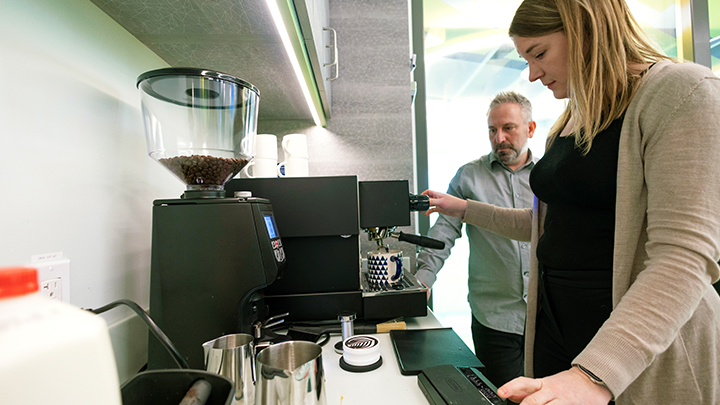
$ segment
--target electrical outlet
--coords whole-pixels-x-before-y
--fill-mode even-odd
[[[50,298],[69,303],[70,301],[70,263],[68,259],[59,259],[55,260],[34,262],[33,266],[37,268],[41,295],[46,296]]]
[[[62,278],[55,278],[48,280],[42,281],[40,284],[40,291],[42,296],[43,296],[62,301]]]

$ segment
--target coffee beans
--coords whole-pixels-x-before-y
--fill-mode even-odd
[[[237,158],[221,158],[212,156],[200,155],[193,155],[191,156],[178,156],[170,158],[162,158],[158,160],[160,162],[188,185],[223,185],[237,174],[248,163],[249,159]]]

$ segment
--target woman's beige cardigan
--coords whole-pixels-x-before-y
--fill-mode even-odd
[[[572,364],[581,364],[605,381],[617,399],[617,404],[720,404],[720,298],[710,284],[720,277],[717,261],[720,256],[720,86],[720,79],[699,65],[658,62],[646,75],[625,116],[620,139],[616,209],[613,276],[613,312],[586,348],[578,355]],[[537,200],[533,210],[504,209],[470,200],[464,221],[519,240],[531,240],[532,254],[526,333],[526,374],[532,377],[535,322],[538,306],[538,269],[535,249],[543,228],[545,205]]]

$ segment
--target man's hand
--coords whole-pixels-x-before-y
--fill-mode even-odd
[[[541,405],[545,404],[560,405],[607,405],[612,397],[611,392],[605,388],[592,382],[589,377],[575,367],[570,369],[542,379],[534,379],[523,377],[517,378],[498,388],[498,395],[521,405]]]
[[[467,207],[467,201],[448,194],[443,193],[430,190],[425,190],[422,194],[430,197],[429,202],[430,208],[425,212],[425,216],[429,216],[431,213],[435,212],[454,217],[464,217]]]
[[[429,301],[431,294],[431,289],[428,285],[423,282],[419,280],[418,280],[421,284],[427,288],[426,299],[427,300]]]

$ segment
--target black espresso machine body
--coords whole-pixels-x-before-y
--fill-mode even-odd
[[[273,282],[285,264],[285,255],[270,201],[258,198],[198,198],[188,199],[156,200],[153,207],[153,221],[150,302],[150,316],[186,359],[191,368],[204,370],[203,343],[227,334],[238,333],[252,333],[252,325],[267,316],[260,290]],[[148,352],[148,369],[175,368],[175,362],[156,338],[150,336]]]
[[[272,203],[287,256],[287,265],[273,284],[264,289],[265,300],[271,315],[289,313],[284,320],[292,322],[337,320],[338,313],[345,311],[355,312],[359,320],[384,320],[404,316],[423,316],[427,315],[426,289],[408,272],[404,287],[375,290],[367,283],[366,273],[362,273],[361,228],[373,226],[410,225],[408,181],[358,182],[357,176],[319,176],[310,177],[234,179],[225,184],[227,196],[239,191],[251,191],[252,195],[269,199]],[[371,197],[363,200],[363,194]],[[371,208],[366,201],[374,203]]]

